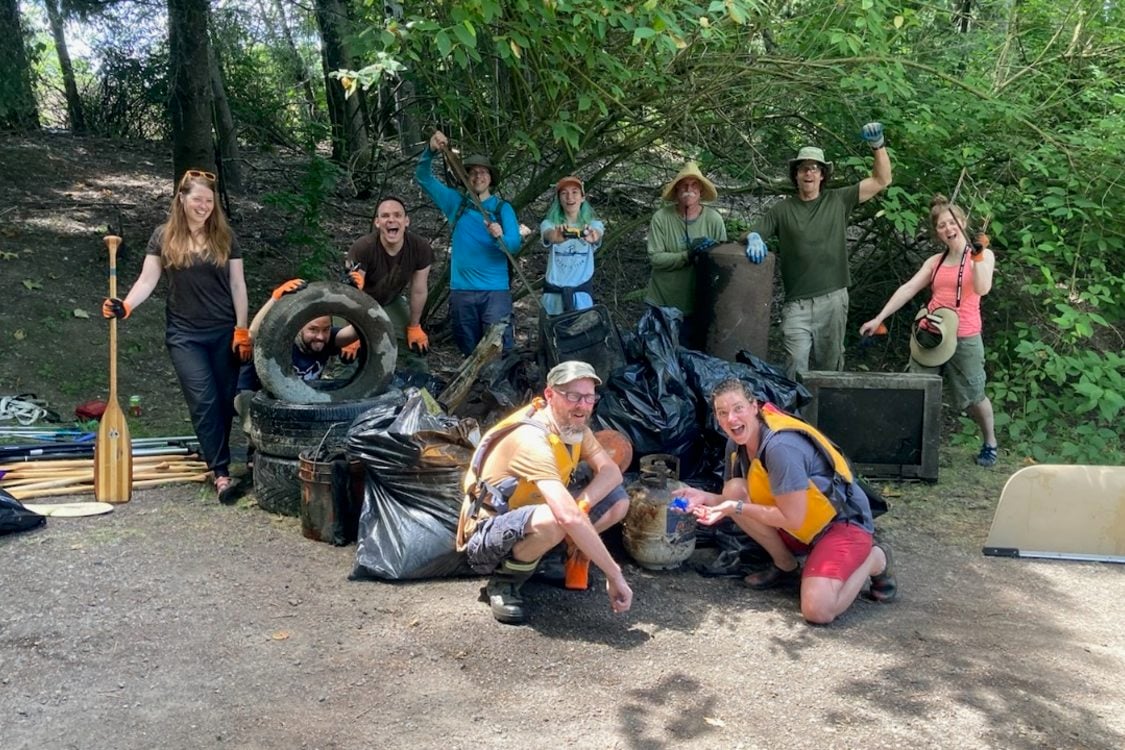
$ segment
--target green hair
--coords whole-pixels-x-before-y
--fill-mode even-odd
[[[546,215],[546,219],[556,226],[566,225],[567,219],[556,192],[555,197],[551,204]],[[593,209],[584,198],[578,213],[578,226],[585,226],[596,220],[597,217]]]

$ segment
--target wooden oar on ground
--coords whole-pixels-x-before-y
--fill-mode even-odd
[[[101,418],[95,444],[94,469],[94,490],[96,500],[111,503],[122,503],[130,501],[132,485],[132,451],[130,435],[125,415],[120,406],[117,395],[117,318],[111,318],[109,329],[109,394],[105,410]],[[104,238],[109,254],[109,297],[117,297],[116,253],[122,238],[111,235]]]
[[[83,494],[95,489],[94,485],[86,483],[25,491],[14,490],[10,493],[19,500],[27,498]],[[198,474],[137,481],[133,486],[140,488],[161,486],[166,484],[190,482],[204,482],[210,477],[209,473],[202,473]]]

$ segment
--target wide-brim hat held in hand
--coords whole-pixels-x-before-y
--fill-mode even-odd
[[[958,314],[953,308],[941,307],[929,312],[924,306],[915,316],[910,339],[910,350],[912,359],[922,366],[937,367],[944,364],[952,357],[957,345]]]
[[[475,166],[487,168],[491,176],[491,183],[490,187],[495,188],[498,184],[500,180],[500,174],[497,168],[492,165],[489,157],[481,154],[473,154],[463,160],[463,165],[466,171]]]
[[[662,193],[663,200],[673,202],[677,200],[676,189],[678,183],[685,179],[693,178],[699,181],[701,185],[701,202],[714,202],[717,198],[717,190],[715,186],[708,178],[704,176],[695,162],[688,162],[680,171],[675,178],[664,186]]]

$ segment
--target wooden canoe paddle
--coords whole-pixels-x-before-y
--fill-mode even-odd
[[[117,394],[117,319],[111,317],[109,329],[109,394],[106,407],[100,421],[95,443],[94,466],[94,484],[95,496],[98,501],[117,504],[127,502],[131,499],[132,479],[132,451],[130,434],[125,415],[120,406]],[[104,238],[109,254],[109,297],[117,297],[116,253],[122,238],[111,235]]]

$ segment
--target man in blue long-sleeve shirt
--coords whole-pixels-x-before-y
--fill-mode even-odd
[[[454,342],[463,355],[469,355],[493,323],[508,320],[503,342],[505,353],[513,346],[512,305],[508,265],[505,249],[512,254],[518,253],[521,243],[519,224],[513,208],[491,192],[500,176],[486,157],[474,155],[464,160],[471,188],[485,209],[484,217],[470,199],[437,179],[432,172],[432,157],[449,143],[442,131],[435,131],[420,158],[415,175],[416,182],[426,192],[449,222],[454,222],[451,244],[450,310]]]

